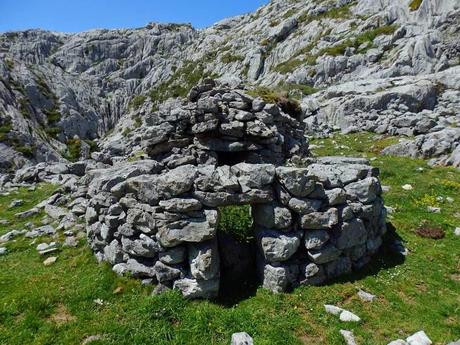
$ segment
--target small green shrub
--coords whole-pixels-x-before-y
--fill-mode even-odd
[[[136,128],[140,128],[142,125],[142,118],[140,116],[136,116],[135,118],[134,116],[134,127]]]
[[[419,9],[423,1],[424,0],[412,0],[409,5],[409,7],[411,11],[415,11]]]
[[[47,98],[52,100],[55,102],[57,102],[57,98],[56,96],[51,90],[46,82],[41,76],[35,75],[36,78],[35,81],[39,90],[43,96],[44,95]]]
[[[26,98],[22,98],[18,100],[19,106],[19,110],[22,115],[26,118],[30,118],[29,103],[29,102]]]
[[[144,103],[147,98],[146,96],[142,95],[137,95],[132,99],[130,103],[130,107],[136,110],[140,108]]]
[[[132,131],[132,129],[128,127],[124,129],[122,133],[122,135],[123,137],[127,137]]]
[[[49,137],[53,138],[57,138],[60,132],[60,128],[58,127],[49,127],[45,129],[45,132]]]
[[[287,19],[293,16],[296,12],[296,10],[294,9],[290,9],[283,15],[283,19]]]
[[[285,87],[285,85],[279,85],[277,89],[272,89],[265,87],[257,87],[252,90],[248,91],[248,94],[254,97],[260,97],[267,103],[277,104],[284,112],[297,119],[301,112],[301,108],[300,104],[298,100],[290,97],[288,91]]]
[[[4,61],[9,71],[13,70],[14,66],[14,61],[10,59],[5,59]]]
[[[295,97],[302,98],[303,96],[307,96],[315,93],[319,91],[320,90],[310,85],[298,84],[291,83],[287,83],[281,86],[281,88],[287,92],[290,96]]]
[[[6,120],[0,127],[0,134],[8,134],[12,129],[11,121],[10,120]]]
[[[243,57],[239,55],[234,55],[230,53],[228,53],[221,57],[221,61],[226,64],[228,64],[236,62],[240,62],[244,60],[244,57]]]
[[[84,141],[90,148],[90,153],[95,152],[99,150],[98,145],[95,141],[91,140],[84,140]]]
[[[276,91],[276,90],[265,87],[257,87],[253,89],[248,91],[248,94],[254,97],[259,97],[263,99],[266,103],[270,103],[275,104],[280,101],[283,96],[280,92]]]
[[[397,25],[387,25],[361,33],[353,39],[348,39],[334,46],[322,49],[318,54],[318,56],[326,55],[335,56],[344,55],[347,48],[352,47],[357,49],[363,44],[367,44],[367,48],[359,52],[362,53],[368,49],[372,47],[372,44],[376,37],[383,35],[389,35],[394,33],[397,29]]]
[[[317,57],[315,56],[309,55],[304,58],[298,59],[300,58],[294,58],[279,64],[274,68],[274,71],[284,74],[290,73],[294,71],[299,67],[303,65],[307,65],[311,66],[316,64]]]
[[[44,110],[43,111],[47,118],[49,124],[54,124],[60,121],[61,117],[61,115],[59,111],[55,108],[52,109]]]
[[[348,4],[343,6],[335,8],[331,8],[331,9],[325,12],[318,15],[313,16],[308,14],[308,12],[304,12],[299,18],[298,20],[300,23],[305,22],[310,22],[314,20],[319,20],[327,18],[334,19],[343,19],[350,18],[352,14],[351,11],[351,6],[354,4]]]
[[[186,97],[193,86],[195,86],[201,79],[209,77],[211,78],[216,76],[205,72],[205,61],[186,61],[183,66],[176,71],[170,79],[160,84],[151,90],[149,93],[151,100],[155,103],[153,109],[156,109],[159,104],[170,98]]]
[[[23,94],[25,93],[25,91],[23,87],[19,82],[15,80],[11,77],[10,76],[8,82],[12,89],[17,91]]]
[[[28,146],[17,146],[16,145],[15,150],[21,153],[26,157],[28,158],[32,158],[34,155],[34,147]]]
[[[231,206],[223,207],[219,208],[219,216],[218,231],[219,231],[233,235],[237,240],[244,241],[248,240],[254,237],[253,230],[253,224],[249,205],[245,205],[243,206]]]
[[[81,152],[81,140],[77,138],[75,139],[69,139],[67,142],[67,147],[66,158],[71,161],[76,161],[80,158]]]

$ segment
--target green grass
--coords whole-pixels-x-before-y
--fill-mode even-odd
[[[217,51],[215,52],[211,52],[205,57],[203,61],[186,61],[181,68],[177,69],[171,78],[150,90],[149,95],[151,99],[155,104],[154,111],[158,105],[170,98],[186,97],[191,89],[203,78],[210,77],[218,77],[215,75],[211,75],[205,71],[205,66],[208,61],[213,59],[217,56]]]
[[[314,20],[320,20],[329,18],[330,19],[345,19],[350,18],[352,14],[351,11],[351,6],[354,4],[349,4],[339,7],[335,7],[325,12],[318,15],[312,16],[310,15],[306,12],[301,15],[298,20],[301,23],[308,23]]]
[[[0,225],[0,236],[12,229],[21,230],[26,222],[38,222],[43,214],[27,219],[17,219],[14,214],[31,209],[39,202],[49,197],[57,190],[57,186],[50,184],[41,184],[37,190],[32,192],[27,190],[26,188],[21,188],[13,194],[8,196],[0,196],[0,219],[8,220],[11,224],[10,226]],[[20,199],[24,201],[24,204],[13,209],[9,209],[9,203],[16,199]]]
[[[65,154],[65,158],[66,158],[70,161],[76,162],[80,157],[81,155],[81,140],[77,138],[75,139],[71,139],[67,141],[67,150]]]
[[[357,49],[363,44],[367,44],[367,47],[358,51],[358,53],[364,53],[373,46],[373,42],[379,35],[388,35],[393,34],[398,27],[394,25],[386,25],[362,33],[353,38],[347,39],[336,45],[322,49],[314,55],[311,52],[319,41],[319,37],[305,47],[296,52],[289,60],[280,63],[273,68],[274,71],[283,74],[291,73],[302,66],[315,66],[318,57],[325,55],[335,56],[344,55],[347,48],[352,47]]]
[[[219,216],[218,231],[231,234],[237,239],[241,241],[245,241],[250,239],[254,237],[252,225],[252,218],[249,205],[245,205],[243,206],[231,206],[223,207],[219,209]]]
[[[28,158],[32,158],[34,155],[34,151],[35,147],[32,145],[27,146],[22,144],[21,143],[18,138],[14,137],[13,133],[11,133],[13,128],[10,120],[6,118],[0,126],[0,142],[7,144],[13,147],[17,151],[21,153]]]
[[[146,96],[142,95],[137,95],[132,99],[130,103],[130,107],[136,110],[140,108],[144,103],[147,98]]]
[[[364,32],[352,39],[348,39],[344,41],[337,45],[330,47],[322,49],[318,54],[318,56],[327,55],[335,56],[344,55],[347,48],[352,47],[357,49],[363,44],[367,44],[367,47],[357,52],[360,53],[364,53],[373,46],[373,42],[375,38],[381,35],[388,35],[392,34],[399,28],[395,25],[388,25],[384,26]]]
[[[61,117],[61,115],[58,109],[56,108],[51,108],[53,109],[43,110],[43,111],[47,118],[49,124],[54,124],[60,121]]]
[[[377,158],[371,162],[381,169],[382,183],[392,188],[385,196],[386,204],[397,209],[391,220],[410,252],[404,264],[391,257],[378,257],[362,272],[321,287],[301,287],[288,294],[275,295],[261,289],[253,296],[231,306],[214,301],[187,301],[174,292],[157,297],[150,296],[151,287],[144,287],[138,281],[116,277],[106,265],[98,265],[86,245],[81,244],[77,249],[62,249],[55,265],[45,268],[31,241],[21,239],[5,246],[12,252],[0,258],[0,344],[81,344],[82,340],[91,335],[104,335],[102,339],[91,344],[229,344],[232,332],[245,331],[252,335],[257,345],[314,344],[340,345],[344,342],[339,333],[340,329],[352,329],[360,345],[384,345],[398,338],[403,338],[423,329],[437,345],[460,339],[460,240],[452,235],[453,228],[460,225],[458,206],[460,199],[460,174],[458,170],[447,168],[430,168],[425,161],[377,155],[379,150],[397,141],[393,138],[380,138],[370,134],[362,133],[312,141],[321,147],[313,149],[314,154],[367,156]],[[13,213],[29,208],[52,193],[54,187],[45,185],[33,193],[22,189],[17,195],[0,196],[0,217],[14,220]],[[359,324],[345,324],[323,311],[324,303],[340,305],[358,314],[364,321]],[[422,222],[443,228],[446,232],[446,238],[437,241],[418,237],[414,231]],[[441,203],[442,214],[427,213],[425,204],[432,203],[433,198],[428,196],[453,197],[454,204]],[[356,295],[359,287],[379,296],[373,303],[362,303]],[[12,199],[23,199],[27,203],[14,211],[6,210]],[[0,228],[0,234],[10,229],[23,227],[24,221]],[[400,186],[408,183],[414,186],[414,191],[403,191]],[[100,306],[94,303],[95,298],[105,302]],[[31,220],[38,223],[40,215]],[[59,316],[65,321],[57,322]]]
[[[276,66],[273,70],[282,74],[285,74],[290,73],[294,71],[301,66],[305,65],[310,66],[312,66],[316,64],[317,56],[308,55],[303,58],[293,58],[281,63]]]
[[[423,1],[424,0],[412,0],[409,5],[409,7],[411,11],[415,11],[419,9]]]
[[[236,55],[229,53],[227,53],[221,57],[221,62],[227,64],[233,63],[236,62],[240,62],[244,60],[244,57],[240,55]]]

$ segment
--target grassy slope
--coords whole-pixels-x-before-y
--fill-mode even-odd
[[[391,157],[380,157],[372,163],[381,168],[383,184],[393,187],[385,197],[387,204],[398,209],[391,220],[411,252],[403,264],[396,258],[377,257],[369,268],[355,276],[321,287],[302,287],[289,294],[276,295],[260,290],[252,297],[232,306],[206,301],[186,301],[174,292],[153,298],[149,296],[151,288],[142,286],[137,281],[116,277],[107,266],[97,264],[85,245],[61,251],[56,265],[45,267],[30,240],[20,240],[7,246],[12,253],[0,258],[0,344],[79,344],[89,335],[105,335],[102,339],[90,344],[228,344],[233,332],[246,331],[254,337],[256,344],[344,344],[338,331],[342,329],[353,329],[359,344],[385,344],[399,337],[403,338],[423,328],[436,344],[445,344],[460,337],[460,239],[453,236],[453,229],[460,224],[456,208],[460,199],[460,174],[457,170],[442,168],[431,169],[422,161]],[[391,143],[393,139],[378,141],[367,133],[336,138],[337,145],[331,139],[314,142],[323,146],[313,150],[319,154],[374,155],[372,146],[381,147]],[[363,323],[355,325],[344,324],[323,312],[324,303],[338,304],[362,316]],[[413,231],[423,220],[446,229],[446,239],[437,241],[418,237]],[[425,211],[428,204],[436,203],[434,195],[455,198],[454,204],[441,203],[442,214],[432,214]],[[33,192],[22,191],[20,197],[31,201],[23,209],[50,194],[51,187]],[[379,298],[374,303],[363,303],[355,296],[359,287],[376,294]],[[5,213],[5,205],[18,196],[0,198],[0,218],[12,217]],[[414,185],[414,191],[403,191],[400,186],[407,183]],[[105,303],[100,307],[94,299],[102,299]],[[7,231],[7,227],[1,227],[0,234]],[[113,293],[118,288],[122,288],[120,293]],[[21,228],[19,224],[9,228]],[[424,172],[416,171],[423,166]]]

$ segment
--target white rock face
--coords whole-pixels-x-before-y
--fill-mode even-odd
[[[68,34],[34,30],[0,35],[0,79],[6,82],[0,84],[0,125],[8,129],[7,138],[0,143],[0,171],[32,162],[61,161],[69,140],[101,138],[115,127],[113,134],[100,143],[113,157],[131,153],[133,148],[126,144],[125,136],[134,137],[153,106],[175,94],[171,91],[177,85],[188,91],[193,85],[185,77],[194,73],[198,78],[217,74],[221,80],[236,85],[246,81],[271,87],[281,83],[326,89],[305,101],[303,106],[308,123],[321,128],[320,133],[329,131],[329,126],[339,126],[343,131],[365,130],[408,135],[438,130],[444,122],[434,116],[415,117],[419,125],[398,127],[392,123],[399,116],[418,114],[423,110],[432,111],[444,118],[455,112],[455,106],[448,104],[458,100],[459,73],[452,69],[458,63],[459,32],[451,29],[459,25],[459,6],[456,0],[424,0],[419,9],[412,12],[406,2],[360,0],[355,4],[348,0],[337,2],[296,2],[276,1],[260,8],[257,12],[224,20],[204,30],[197,30],[188,25],[160,24],[151,23],[139,29],[97,30],[74,34]],[[364,46],[359,51],[350,46],[337,54],[325,50],[354,39],[362,33],[374,30],[376,22],[381,26],[371,46]],[[444,164],[459,165],[458,153],[453,154],[459,140],[455,140],[443,153],[425,151],[426,155],[441,157]],[[350,16],[332,19],[326,13],[340,6],[350,6]],[[84,158],[90,157],[89,145],[81,140],[78,153]],[[160,84],[168,91],[158,93]],[[419,154],[418,147],[413,149],[413,154]],[[444,88],[435,89],[439,82]]]

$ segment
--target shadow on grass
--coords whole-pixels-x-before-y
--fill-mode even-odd
[[[256,270],[255,255],[256,250],[255,243],[250,242],[246,243],[240,243],[227,234],[219,235],[219,246],[222,254],[221,271],[221,277],[219,297],[213,302],[225,307],[232,307],[240,302],[256,295],[257,291],[260,285]],[[403,239],[398,235],[394,226],[388,222],[387,227],[388,230],[383,239],[383,243],[378,253],[372,257],[371,261],[362,268],[350,274],[346,275],[330,280],[322,285],[326,286],[341,283],[355,282],[363,279],[369,276],[376,276],[380,271],[392,268],[403,264],[406,257],[395,250],[395,243],[403,244]],[[249,255],[246,253],[254,253],[254,255]]]
[[[380,271],[392,268],[401,265],[405,262],[405,256],[398,252],[395,248],[395,243],[399,243],[403,245],[403,239],[397,234],[396,229],[391,223],[387,223],[387,232],[383,238],[383,243],[378,253],[374,255],[369,263],[362,268],[350,274],[335,278],[322,285],[330,285],[338,283],[355,282],[363,279],[369,276],[376,276]]]

